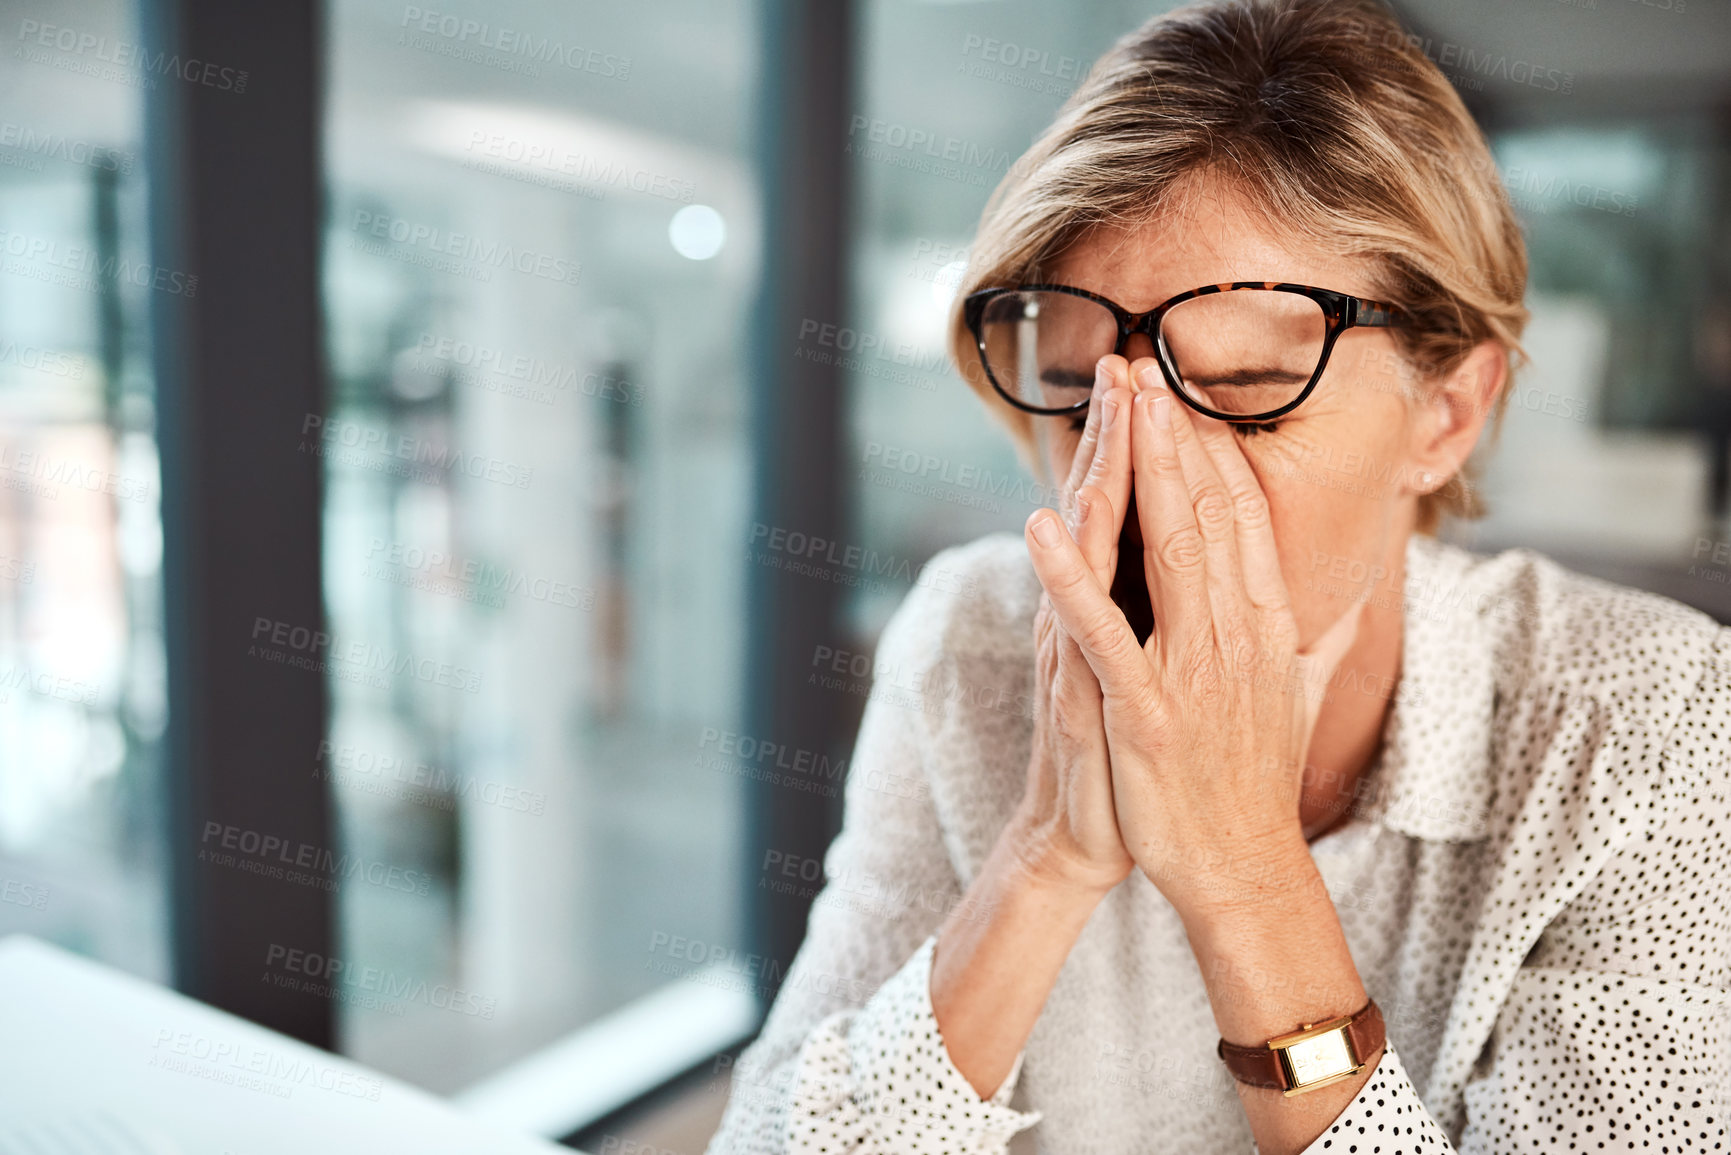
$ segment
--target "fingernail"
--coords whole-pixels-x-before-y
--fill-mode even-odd
[[[1169,428],[1171,421],[1170,411],[1171,399],[1168,395],[1159,395],[1154,398],[1152,403],[1153,407],[1152,415],[1153,423],[1156,428]]]
[[[1138,375],[1138,380],[1143,390],[1151,390],[1157,388],[1160,382],[1157,369],[1150,365],[1143,368]]]
[[[1101,401],[1101,426],[1102,432],[1110,429],[1117,415],[1118,403],[1116,399],[1109,396]]]
[[[1038,543],[1043,547],[1049,549],[1055,548],[1061,543],[1061,534],[1055,517],[1049,513],[1045,513],[1035,521],[1033,528],[1033,535]]]

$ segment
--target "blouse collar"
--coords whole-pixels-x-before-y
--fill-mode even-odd
[[[1402,667],[1379,758],[1359,785],[1359,815],[1418,838],[1450,842],[1486,837],[1493,785],[1491,751],[1492,722],[1495,704],[1494,639],[1485,616],[1487,598],[1472,570],[1483,558],[1427,535],[1415,534],[1407,542]]]

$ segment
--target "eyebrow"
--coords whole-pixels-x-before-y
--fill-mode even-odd
[[[1093,377],[1078,371],[1059,367],[1053,367],[1041,371],[1040,378],[1044,383],[1061,388],[1078,388],[1091,390],[1093,386]]]
[[[1267,384],[1281,384],[1302,385],[1309,382],[1310,374],[1296,374],[1284,369],[1270,368],[1266,369],[1246,369],[1209,376],[1198,376],[1186,375],[1185,379],[1193,385],[1200,387]]]

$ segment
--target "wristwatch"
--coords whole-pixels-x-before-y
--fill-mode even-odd
[[[1281,1090],[1286,1098],[1322,1087],[1352,1076],[1364,1068],[1369,1057],[1385,1044],[1385,1024],[1373,998],[1355,1013],[1320,1023],[1305,1023],[1296,1031],[1271,1038],[1259,1046],[1234,1045],[1221,1038],[1216,1050],[1235,1079],[1250,1085]]]

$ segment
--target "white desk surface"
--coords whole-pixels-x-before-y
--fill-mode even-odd
[[[490,1155],[571,1155],[571,1150],[533,1137],[502,1133],[461,1113],[435,1096],[175,993],[21,934],[0,939],[0,1155],[297,1155],[486,1153]]]

